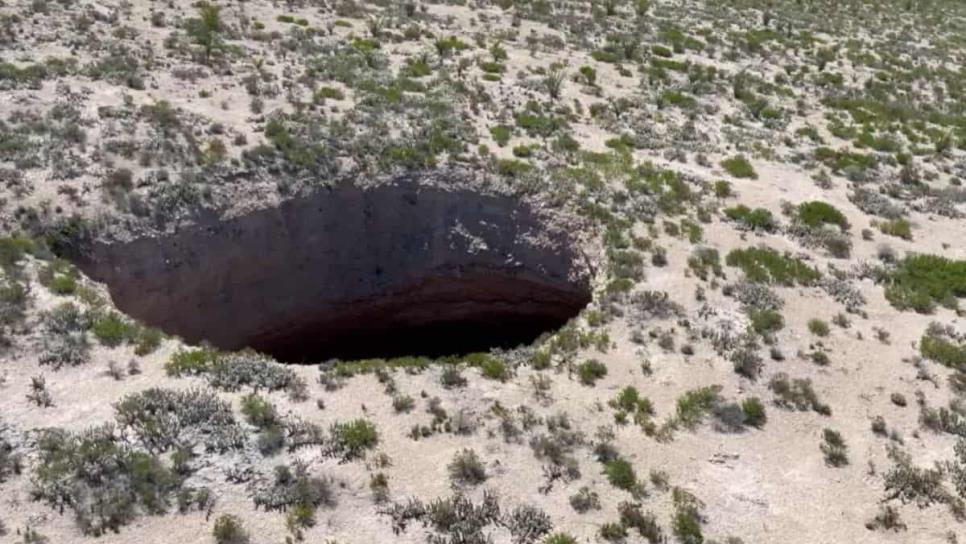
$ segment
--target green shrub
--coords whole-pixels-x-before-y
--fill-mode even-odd
[[[507,363],[497,358],[488,356],[476,364],[480,369],[483,376],[489,379],[497,380],[502,382],[508,380],[513,374],[511,369]]]
[[[335,87],[327,86],[322,86],[313,94],[314,102],[320,102],[326,99],[341,100],[345,98],[344,92]]]
[[[38,272],[38,281],[53,293],[60,295],[71,295],[75,293],[78,287],[77,281],[78,277],[77,269],[68,262],[61,259],[54,259]]]
[[[781,407],[803,411],[811,409],[823,415],[831,415],[831,408],[819,400],[809,379],[791,379],[784,373],[778,373],[769,381],[769,388],[776,394],[775,404]]]
[[[455,455],[451,463],[447,466],[451,481],[455,484],[460,485],[477,485],[483,483],[487,477],[485,466],[473,449],[463,449]]]
[[[884,234],[901,238],[907,240],[912,240],[911,225],[906,219],[901,218],[895,220],[883,221],[878,223],[878,229]]]
[[[820,337],[824,337],[829,334],[830,330],[828,323],[823,320],[816,318],[808,320],[807,324],[808,330],[813,334]]]
[[[247,544],[249,541],[249,537],[242,524],[241,519],[234,515],[228,514],[223,514],[217,518],[213,527],[213,534],[216,544]]]
[[[678,512],[674,514],[672,522],[672,531],[680,543],[685,544],[701,544],[704,540],[700,523],[696,517],[686,512]]]
[[[569,501],[572,508],[577,512],[582,514],[592,510],[601,510],[599,494],[594,491],[591,491],[589,487],[583,486],[574,494],[570,496]]]
[[[219,354],[217,351],[206,348],[199,348],[191,350],[180,350],[174,354],[164,366],[167,375],[171,376],[198,375],[208,371],[211,365],[217,358]]]
[[[726,258],[726,265],[741,268],[747,278],[752,281],[766,283],[777,283],[789,286],[797,284],[804,285],[810,285],[820,278],[819,272],[797,259],[783,255],[770,248],[763,247],[731,250]]]
[[[136,355],[141,356],[147,355],[155,351],[160,345],[164,337],[162,331],[153,327],[143,327],[138,327],[138,331],[134,338],[135,347],[134,351]]]
[[[499,159],[496,164],[496,169],[499,174],[512,178],[519,177],[523,175],[531,170],[531,166],[526,162],[515,159]]]
[[[845,216],[837,209],[833,206],[827,203],[819,201],[802,202],[798,207],[797,212],[797,219],[809,227],[817,228],[829,224],[838,226],[843,230],[848,230],[850,226]]]
[[[636,529],[641,537],[645,539],[650,543],[660,543],[665,542],[663,531],[658,523],[654,514],[649,512],[644,514],[638,504],[627,502],[623,502],[618,505],[618,509],[620,516],[620,525],[628,529]]]
[[[491,136],[498,146],[503,147],[508,143],[512,135],[512,127],[504,125],[497,125],[490,128],[490,132]]]
[[[528,158],[532,156],[532,150],[530,146],[521,144],[517,146],[513,147],[512,151],[514,156],[520,158]]]
[[[676,422],[689,429],[693,428],[701,422],[705,415],[711,412],[721,401],[720,392],[722,388],[718,385],[713,385],[687,391],[680,397],[676,400]]]
[[[901,261],[894,269],[883,274],[883,279],[887,281],[885,296],[893,306],[901,310],[912,309],[921,313],[930,313],[936,303],[953,308],[958,305],[957,298],[966,296],[966,261],[956,261],[933,255],[910,255]]]
[[[702,511],[704,504],[691,493],[676,486],[672,491],[672,497],[674,508],[674,515],[672,521],[672,531],[681,544],[700,544],[704,541],[701,529]]]
[[[75,434],[59,429],[47,429],[42,431],[37,440],[38,457],[33,478],[33,496],[55,507],[72,509],[76,523],[85,535],[100,536],[130,523],[140,514],[159,515],[166,512],[170,497],[180,488],[180,482],[174,473],[163,465],[160,459],[132,447],[117,438],[110,425],[94,428]]]
[[[653,403],[646,397],[642,396],[636,388],[632,386],[627,386],[621,390],[615,398],[608,402],[610,406],[618,410],[618,414],[614,417],[625,417],[629,413],[633,418],[635,423],[641,425],[646,425],[654,413]]]
[[[261,429],[274,425],[278,423],[278,415],[274,406],[270,401],[254,393],[250,393],[242,397],[241,402],[241,411],[248,423]]]
[[[651,46],[651,52],[655,55],[661,57],[669,58],[673,56],[673,51],[669,48],[659,44],[655,44]]]
[[[507,69],[504,65],[498,62],[486,61],[480,61],[479,64],[480,69],[484,72],[488,74],[501,74]]]
[[[358,458],[364,455],[365,451],[374,448],[378,442],[378,434],[375,426],[366,419],[358,419],[343,423],[335,423],[330,430],[331,438],[331,443],[327,449],[327,454],[340,456],[344,460],[350,460]]]
[[[621,523],[607,522],[602,524],[599,530],[600,537],[605,540],[611,542],[623,542],[627,535],[627,530]]]
[[[195,389],[177,390],[156,387],[125,395],[115,406],[115,420],[119,429],[138,440],[145,449],[154,454],[170,451],[188,443],[203,445],[206,451],[226,452],[241,447],[245,439],[244,429],[236,423],[231,405],[207,389]]]
[[[820,448],[825,457],[825,461],[829,466],[838,467],[844,466],[849,463],[847,455],[847,447],[844,440],[839,432],[826,427],[823,431],[823,441]]]
[[[136,337],[137,331],[137,327],[133,325],[116,313],[110,312],[95,319],[92,326],[91,331],[101,344],[110,347],[115,347],[127,341]]]
[[[577,539],[571,535],[567,533],[561,532],[557,532],[547,536],[542,542],[542,544],[577,544]]]
[[[693,270],[698,278],[702,280],[707,280],[709,271],[717,277],[723,277],[723,274],[720,263],[720,257],[717,249],[705,247],[697,247],[688,259],[689,268]]]
[[[729,219],[739,222],[746,227],[752,230],[760,230],[769,231],[774,230],[776,224],[773,216],[770,211],[762,208],[751,209],[744,205],[739,205],[734,207],[723,209],[724,213]]]
[[[768,309],[760,309],[752,308],[749,312],[749,316],[752,328],[755,332],[762,335],[779,331],[784,327],[784,320],[782,314],[776,310]]]
[[[595,50],[591,52],[591,57],[595,60],[606,63],[615,63],[620,61],[620,56],[616,53],[611,51],[603,50]]]
[[[959,343],[955,343],[937,334],[928,332],[921,337],[919,344],[920,353],[925,358],[932,360],[950,368],[959,369],[964,369],[966,364],[966,346]]]
[[[714,193],[717,198],[727,198],[733,196],[733,191],[730,182],[723,180],[714,181],[713,188]]]
[[[740,407],[745,419],[746,424],[756,427],[762,427],[767,420],[765,405],[756,397],[749,397],[741,402]]]
[[[630,491],[634,489],[637,483],[636,475],[631,463],[620,457],[609,460],[604,463],[604,473],[607,478],[609,483],[615,487],[623,490]]]
[[[595,359],[588,359],[576,367],[579,382],[585,385],[592,386],[600,379],[607,375],[607,367],[602,363]]]
[[[736,178],[757,179],[758,175],[746,157],[742,155],[739,155],[723,160],[720,164],[729,174]]]
[[[657,105],[662,108],[667,105],[675,106],[686,110],[695,108],[698,104],[697,100],[689,94],[675,90],[665,90],[660,93],[657,98]]]

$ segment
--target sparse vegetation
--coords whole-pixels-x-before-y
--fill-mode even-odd
[[[757,248],[739,249],[733,250],[726,256],[726,265],[740,268],[748,279],[755,282],[774,283],[791,286],[796,284],[807,285],[816,281],[821,276],[818,272],[801,261],[768,248]]]
[[[966,340],[959,301],[966,293],[962,240],[966,197],[966,3],[949,0],[631,0],[360,1],[111,3],[32,0],[0,4],[0,483],[4,493],[0,540],[56,543],[100,536],[123,540],[207,540],[222,544],[418,539],[437,544],[621,542],[738,544],[743,541],[955,539],[966,514]],[[743,520],[728,520],[735,489],[743,490]],[[792,451],[794,478],[770,481]],[[819,502],[810,483],[831,485]],[[837,493],[860,479],[864,492]],[[337,303],[320,295],[324,289],[346,296]],[[756,488],[744,485],[753,464]]]
[[[751,164],[744,155],[738,155],[721,161],[721,165],[727,173],[734,177],[738,178],[757,179],[758,175]]]

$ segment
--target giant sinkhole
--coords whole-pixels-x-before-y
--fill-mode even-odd
[[[95,242],[78,264],[91,277],[107,284],[116,307],[134,318],[193,343],[208,343],[226,351],[251,347],[286,362],[315,362],[332,358],[346,359],[414,355],[439,356],[518,346],[563,325],[591,300],[589,265],[568,227],[555,223],[553,213],[515,196],[420,184],[416,179],[400,179],[366,188],[346,183],[236,217],[200,219],[172,232],[119,242]]]

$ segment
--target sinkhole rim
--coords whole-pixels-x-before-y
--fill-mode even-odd
[[[250,348],[287,363],[421,356],[438,357],[525,346],[564,326],[591,302],[594,271],[576,230],[557,213],[514,196],[431,186],[416,179],[397,180],[390,184],[330,188],[231,218],[209,218],[165,234],[97,242],[75,262],[91,278],[106,284],[117,309],[134,318],[194,345],[206,344],[227,351]]]

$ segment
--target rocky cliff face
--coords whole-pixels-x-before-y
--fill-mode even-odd
[[[225,350],[251,346],[291,362],[327,358],[463,352],[516,344],[564,323],[589,302],[591,270],[572,233],[553,222],[553,215],[513,196],[426,184],[408,177],[369,187],[344,184],[231,219],[198,221],[175,232],[118,243],[98,242],[79,264],[90,277],[106,283],[117,306],[131,316],[193,342],[207,341]]]

